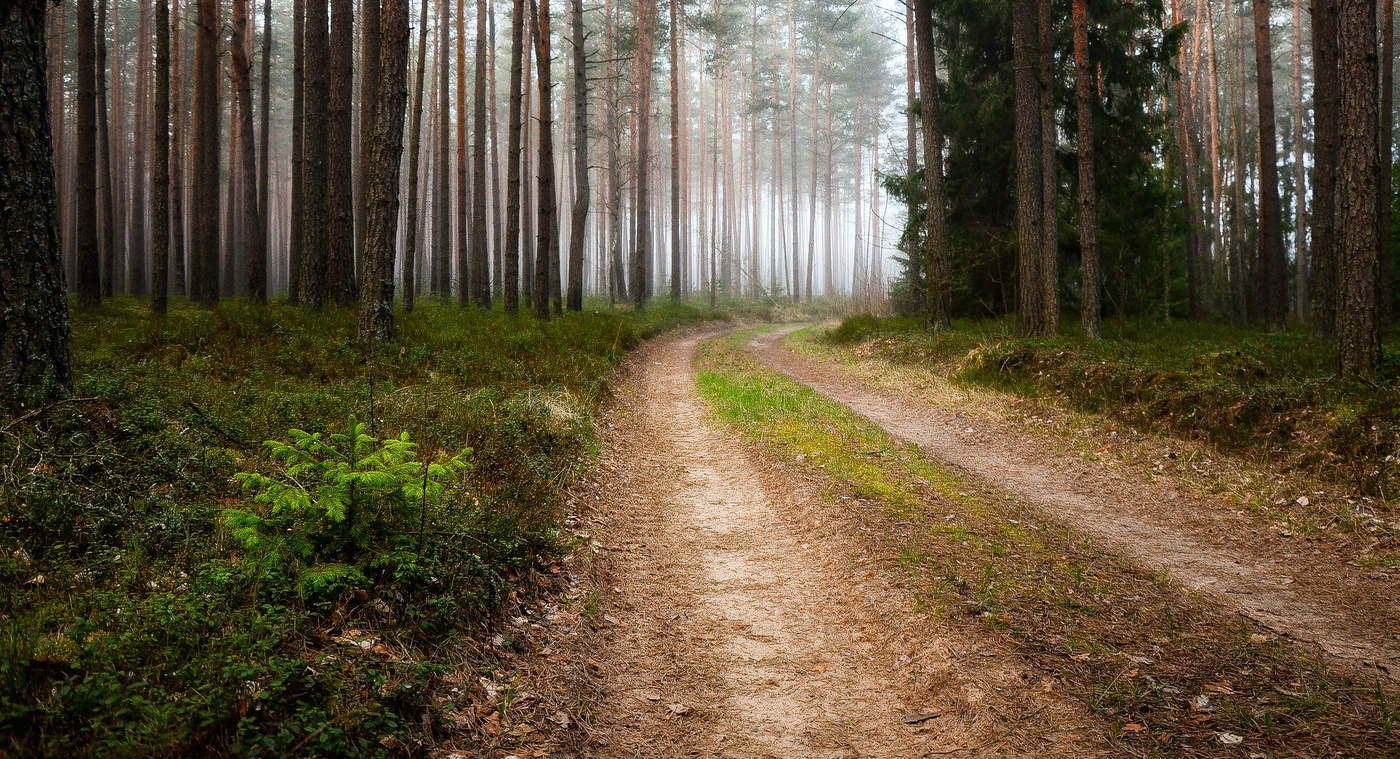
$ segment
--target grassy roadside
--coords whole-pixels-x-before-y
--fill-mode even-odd
[[[1303,649],[1283,643],[1267,631],[1230,618],[1197,597],[1184,594],[1165,578],[1138,571],[1021,505],[1003,500],[922,456],[826,398],[754,363],[741,350],[749,334],[703,344],[696,383],[717,417],[781,457],[830,476],[830,498],[841,504],[874,503],[892,520],[913,524],[895,559],[917,603],[955,623],[1003,636],[1034,664],[1060,676],[1071,693],[1114,725],[1121,748],[1136,755],[1198,754],[1246,756],[1393,756],[1400,746],[1393,729],[1394,715],[1382,692],[1331,673]]]
[[[608,374],[642,337],[677,325],[720,317],[697,306],[658,304],[641,316],[627,312],[573,314],[545,324],[429,302],[399,320],[399,344],[367,358],[353,342],[354,313],[225,302],[212,312],[178,304],[164,321],[152,321],[143,303],[120,300],[74,314],[75,397],[0,420],[0,755],[227,755],[366,756],[420,754],[448,729],[477,640],[558,549],[561,488],[581,471],[595,445],[591,415],[608,392]],[[314,446],[326,470],[288,471],[261,441],[286,441],[294,428],[326,436]],[[240,471],[269,476],[292,485],[260,503],[232,477]],[[332,439],[350,431],[352,417],[364,425],[360,451]],[[418,448],[374,443],[407,434]]]
[[[1276,334],[1220,324],[1108,323],[1103,341],[1086,341],[1072,334],[1048,340],[1016,337],[1007,321],[957,323],[954,330],[929,334],[917,320],[850,317],[824,337],[830,344],[894,362],[927,366],[957,382],[1033,397],[1053,398],[1076,410],[1106,415],[1140,429],[1166,431],[1190,439],[1204,441],[1223,451],[1271,459],[1288,468],[1316,475],[1371,497],[1393,494],[1400,479],[1400,353],[1393,347],[1400,333],[1389,336],[1382,380],[1374,385],[1341,382],[1336,376],[1335,348],[1310,340],[1302,330]]]

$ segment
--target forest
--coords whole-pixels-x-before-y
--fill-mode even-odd
[[[674,0],[60,0],[0,0],[0,756],[842,757],[857,756],[1396,756],[1400,659],[1400,294],[1393,0]]]

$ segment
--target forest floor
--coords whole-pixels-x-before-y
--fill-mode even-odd
[[[1397,585],[1388,569],[1358,565],[1350,542],[1292,538],[1246,507],[1185,477],[1144,474],[1132,447],[1156,444],[1192,452],[1186,443],[1115,434],[1112,422],[1038,406],[1039,427],[1009,395],[953,393],[944,382],[877,359],[827,351],[795,328],[667,335],[635,352],[604,423],[602,452],[593,476],[573,494],[584,549],[564,563],[571,587],[561,605],[575,611],[532,626],[534,658],[518,687],[535,693],[549,722],[573,728],[521,742],[515,755],[800,757],[1007,756],[1391,756],[1400,750],[1391,703],[1400,663]],[[1106,442],[1088,455],[1054,431],[1059,424],[1095,424]]]

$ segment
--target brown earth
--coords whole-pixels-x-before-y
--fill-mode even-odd
[[[707,423],[704,404],[695,393],[692,361],[699,336],[659,339],[634,356],[616,408],[609,416],[587,526],[602,557],[597,618],[602,632],[571,655],[586,659],[597,705],[587,721],[588,753],[614,757],[726,756],[747,757],[1099,756],[1112,753],[1105,728],[1058,684],[999,643],[913,610],[913,598],[898,583],[876,533],[822,498],[816,482]]]
[[[796,327],[757,336],[750,344],[750,353],[763,363],[843,405],[898,438],[909,442],[960,471],[1026,502],[1068,526],[1098,536],[1106,549],[1117,551],[1149,569],[1165,569],[1176,582],[1209,595],[1260,624],[1324,651],[1330,658],[1367,679],[1381,679],[1393,687],[1400,678],[1400,597],[1394,582],[1376,580],[1343,564],[1325,552],[1299,550],[1260,529],[1235,504],[1192,490],[1163,476],[1151,482],[1062,451],[1047,436],[980,416],[975,419],[920,397],[916,388],[905,394],[876,389],[847,365],[798,354],[782,347],[782,339]]]

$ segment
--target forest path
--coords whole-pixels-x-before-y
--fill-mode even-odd
[[[783,338],[801,327],[790,327],[756,336],[748,346],[756,360],[828,397],[904,441],[1070,526],[1103,539],[1104,546],[1152,569],[1166,569],[1177,583],[1208,594],[1267,628],[1318,647],[1353,670],[1400,685],[1400,605],[1394,583],[1377,582],[1329,554],[1319,556],[1300,549],[1281,551],[1258,537],[1235,506],[1161,478],[1150,483],[1086,461],[1072,452],[1060,452],[1042,435],[970,418],[919,398],[877,389],[845,365],[792,352],[782,346]]]
[[[818,485],[783,472],[761,452],[707,421],[707,408],[696,392],[692,362],[700,336],[661,338],[636,353],[605,431],[598,492],[603,500],[591,518],[596,538],[607,554],[602,646],[589,661],[605,689],[589,730],[597,755],[623,757],[916,757],[941,755],[1087,757],[1109,754],[1102,725],[992,636],[979,639],[911,609],[912,599],[873,555],[879,541],[821,498]]]

